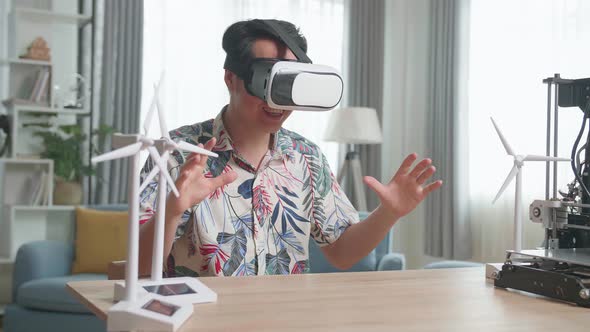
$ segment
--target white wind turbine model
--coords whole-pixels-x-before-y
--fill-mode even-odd
[[[123,300],[109,309],[107,327],[108,331],[146,330],[175,331],[193,312],[192,304],[186,302],[186,294],[199,295],[199,299],[191,302],[208,302],[216,300],[216,294],[194,278],[189,282],[181,282],[170,280],[165,281],[161,280],[163,253],[163,240],[165,205],[160,204],[157,213],[154,237],[154,250],[153,263],[157,265],[152,270],[154,281],[148,287],[138,281],[139,227],[139,163],[140,151],[147,149],[154,162],[154,169],[160,170],[159,191],[158,202],[165,202],[167,183],[177,198],[179,194],[167,169],[167,160],[170,150],[176,148],[193,152],[215,156],[216,155],[207,150],[185,142],[179,143],[172,142],[166,132],[165,138],[156,140],[146,137],[154,107],[159,106],[158,94],[163,80],[155,87],[155,93],[145,123],[145,135],[137,134],[113,134],[112,145],[117,149],[91,159],[93,163],[122,158],[132,157],[129,164],[129,178],[128,201],[129,206],[128,245],[125,282],[115,286],[115,299],[119,295]],[[161,130],[166,131],[161,107],[158,107]],[[166,151],[161,157],[155,146],[159,146]]]
[[[516,177],[514,215],[514,250],[518,251],[522,250],[522,212],[520,207],[522,194],[522,178],[521,169],[525,161],[569,161],[572,159],[548,156],[530,155],[517,155],[513,150],[497,125],[495,121],[491,118],[494,127],[508,155],[513,156],[514,160],[514,165],[494,199],[493,202],[494,204],[510,183],[514,177]]]
[[[144,123],[144,133],[148,134],[154,110],[157,109],[162,139],[155,140],[155,145],[163,154],[155,156],[160,159],[160,163],[154,163],[153,169],[143,181],[137,192],[141,193],[151,182],[155,176],[159,174],[156,215],[155,222],[153,244],[151,279],[139,281],[142,288],[137,289],[139,293],[156,292],[164,293],[169,298],[179,302],[193,303],[210,302],[216,301],[216,294],[194,278],[170,278],[162,279],[164,243],[166,196],[167,198],[166,181],[170,177],[167,167],[167,160],[175,149],[217,157],[217,154],[205,149],[183,141],[177,143],[171,139],[165,122],[164,111],[159,98],[159,92],[163,84],[163,75],[159,84],[155,86],[153,98]],[[123,300],[126,295],[125,283],[115,283],[115,300]],[[172,184],[172,191],[176,194],[176,187]]]

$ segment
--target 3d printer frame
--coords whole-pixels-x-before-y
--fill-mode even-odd
[[[544,224],[545,230],[545,249],[572,248],[590,248],[590,197],[587,193],[590,186],[590,144],[586,144],[584,164],[582,170],[574,169],[575,158],[572,158],[572,168],[577,182],[581,189],[572,184],[567,194],[560,192],[562,198],[558,198],[557,173],[558,162],[546,162],[546,184],[545,201],[537,200],[530,205],[529,216],[531,221]],[[574,153],[584,130],[586,122],[590,120],[590,78],[580,79],[562,79],[558,73],[553,76],[545,79],[543,83],[547,84],[547,128],[546,152],[549,156],[553,147],[553,156],[557,156],[559,112],[559,107],[579,107],[584,113],[583,125],[579,134],[578,139],[574,145]],[[550,181],[552,167],[552,194],[550,197]],[[575,201],[576,195],[581,195],[581,203]],[[590,130],[586,142],[590,142]]]

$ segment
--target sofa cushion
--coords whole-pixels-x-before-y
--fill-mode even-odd
[[[76,210],[76,228],[75,251],[75,260],[72,267],[72,273],[97,273],[106,274],[109,262],[118,261],[125,259],[126,255],[128,227],[128,213],[125,211],[103,211],[95,209],[82,208],[78,207]]]
[[[66,283],[72,281],[106,280],[108,276],[101,274],[78,274],[68,276],[60,277],[37,279],[22,284],[17,293],[17,304],[30,309],[44,310],[58,312],[85,313],[90,313],[90,311],[67,291],[66,287]]]

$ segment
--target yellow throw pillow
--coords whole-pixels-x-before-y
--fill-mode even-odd
[[[113,261],[122,260],[126,258],[127,247],[128,221],[128,213],[125,211],[105,211],[76,207],[76,227],[75,250],[75,257],[72,269],[72,273],[107,273],[108,264]]]

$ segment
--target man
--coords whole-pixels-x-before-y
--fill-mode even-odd
[[[308,271],[308,240],[316,241],[331,264],[340,269],[348,269],[375,248],[399,218],[411,212],[428,194],[442,185],[441,181],[422,186],[436,172],[429,159],[422,160],[412,169],[416,157],[413,153],[405,159],[397,173],[389,183],[383,184],[370,176],[363,180],[379,197],[382,204],[360,223],[358,214],[342,191],[317,145],[281,127],[292,111],[273,109],[263,100],[248,93],[244,85],[244,76],[239,66],[258,58],[297,59],[292,51],[275,36],[263,28],[259,19],[234,23],[226,31],[223,37],[223,47],[227,54],[224,79],[231,99],[215,119],[176,129],[170,132],[172,139],[204,144],[205,148],[216,152],[220,157],[209,159],[202,155],[176,153],[169,164],[181,197],[167,197],[164,254],[167,259],[166,275],[170,276],[247,275],[302,273]],[[153,208],[157,190],[155,181],[142,193],[141,202],[143,216],[140,237],[140,273],[148,274],[151,268],[152,241],[154,234]],[[275,21],[303,51],[307,50],[306,40],[292,23]],[[151,169],[152,165],[149,159],[143,171],[143,178]]]

